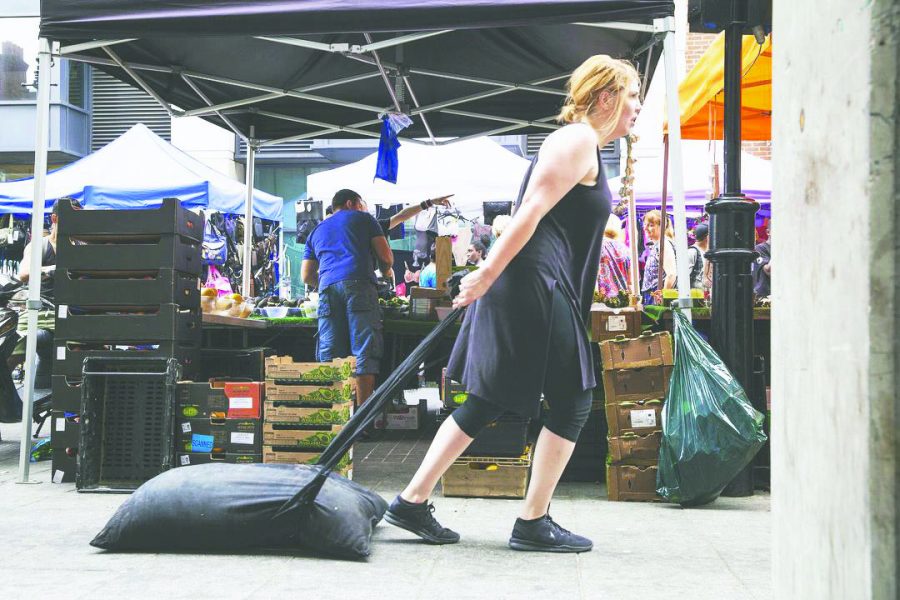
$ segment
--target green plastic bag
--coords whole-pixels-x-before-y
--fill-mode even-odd
[[[766,440],[763,429],[764,415],[753,408],[743,389],[717,354],[695,330],[681,311],[673,310],[675,340],[675,364],[662,415],[663,434],[657,476],[657,493],[668,500],[686,506],[697,506],[714,501],[726,486],[752,459]]]

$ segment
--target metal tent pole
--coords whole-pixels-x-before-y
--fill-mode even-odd
[[[687,319],[691,319],[691,303],[687,242],[685,198],[684,193],[682,145],[680,122],[680,111],[678,91],[678,81],[676,65],[677,57],[675,43],[675,17],[667,17],[664,19],[655,21],[665,33],[663,48],[665,71],[666,95],[669,132],[670,173],[673,202],[678,296],[678,305],[684,308]]]
[[[746,16],[738,12],[741,2],[733,2],[731,23],[725,29],[724,108],[724,193],[707,204],[706,209],[710,216],[710,250],[707,255],[713,264],[711,343],[750,398],[754,398],[752,389],[753,367],[753,290],[750,269],[755,256],[754,247],[755,239],[754,222],[758,204],[742,195],[740,176],[741,122],[742,32]],[[752,464],[742,470],[722,493],[726,496],[748,496],[753,494]]]
[[[27,334],[25,368],[25,395],[23,400],[22,431],[20,444],[19,483],[30,483],[29,479],[34,392],[38,313],[42,305],[40,299],[41,273],[43,252],[42,241],[47,164],[51,75],[51,53],[50,40],[40,37],[38,57],[38,78],[34,175],[34,195],[32,207],[31,240],[31,255],[25,259],[29,260],[29,278],[27,307]]]
[[[255,156],[257,149],[257,141],[255,137],[255,126],[251,126],[247,147],[246,172],[245,178],[246,190],[244,232],[242,266],[242,284],[241,293],[245,298],[250,297],[253,277],[252,255],[253,251],[252,243],[253,223],[253,201],[255,166]]]

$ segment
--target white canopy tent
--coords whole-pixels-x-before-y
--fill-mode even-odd
[[[486,137],[480,137],[448,144],[432,146],[404,143],[398,149],[399,165],[398,182],[394,184],[374,178],[377,160],[376,152],[352,164],[310,175],[307,180],[307,198],[323,201],[327,207],[335,192],[346,187],[360,193],[369,205],[413,204],[429,198],[453,194],[452,203],[468,219],[479,218],[483,212],[483,201],[515,201],[522,179],[529,166],[529,162]]]
[[[655,47],[662,40],[668,114],[678,116],[674,5],[669,1],[615,2],[587,1],[561,3],[506,0],[492,3],[475,0],[449,2],[439,10],[422,3],[398,3],[392,12],[377,2],[331,3],[286,1],[228,6],[200,2],[159,11],[158,2],[124,3],[117,0],[93,0],[94,14],[68,14],[74,7],[65,0],[44,0],[38,58],[38,86],[32,226],[36,231],[43,221],[47,159],[50,67],[53,54],[115,70],[119,78],[129,78],[161,103],[172,116],[212,116],[235,131],[247,144],[247,182],[252,190],[256,151],[260,146],[332,134],[378,136],[364,127],[378,126],[385,105],[380,98],[362,104],[355,96],[376,88],[367,84],[350,99],[324,96],[318,90],[380,77],[387,89],[393,108],[402,111],[408,91],[413,115],[420,115],[425,134],[435,140],[427,120],[475,119],[492,123],[495,128],[479,127],[477,135],[557,128],[552,122],[558,106],[540,115],[529,109],[546,96],[557,101],[565,92],[550,85],[566,79],[571,67],[549,74],[531,73],[542,59],[548,71],[559,62],[542,36],[541,18],[567,29],[554,42],[560,52],[571,51],[583,59],[583,46],[573,43],[581,33],[602,31],[603,36],[588,40],[590,51],[626,56],[638,62],[645,81],[656,58]],[[317,59],[294,64],[333,66],[321,56],[374,66],[368,71],[299,87],[294,74],[291,81],[254,82],[279,60],[263,60],[259,45],[295,52],[319,53]],[[28,480],[39,285],[35,278],[29,286],[25,406],[20,454],[20,482]],[[448,73],[446,68],[415,68],[382,61],[378,53],[391,47],[399,58],[402,44],[436,46],[435,52],[421,54],[446,59],[468,70],[483,65],[502,68],[480,74]],[[680,125],[678,119],[669,132],[677,248],[687,248],[682,172]],[[367,120],[309,118],[310,105],[345,108],[367,114]],[[447,98],[420,105],[417,93],[424,96],[425,86],[411,81],[413,75],[440,81]],[[537,51],[529,55],[507,37],[498,37],[490,27],[521,27],[527,23],[533,28],[515,40]],[[687,261],[678,261],[679,303],[690,308]],[[222,54],[220,35],[242,31],[245,48]],[[355,37],[362,30],[365,43],[336,42],[333,34],[343,26]],[[266,110],[266,104],[288,101],[306,103],[292,109]],[[459,45],[451,50],[445,36],[457,34],[459,23],[465,23]],[[373,36],[367,31],[381,16],[380,31],[401,31],[406,33]],[[503,55],[503,61],[465,59],[468,50],[492,57]],[[37,245],[29,258],[32,272],[40,270],[41,256]],[[245,264],[250,262],[249,227],[245,229]],[[468,137],[472,127],[457,127],[453,135]],[[294,35],[328,33],[328,38],[305,39]],[[251,214],[254,196],[247,193],[245,213]],[[197,51],[207,39],[216,47],[206,52]],[[260,92],[255,96],[231,92],[235,88]],[[186,112],[178,106],[197,105],[199,96],[203,104]],[[484,44],[472,44],[469,33],[475,33]],[[194,58],[211,59],[190,68]],[[483,21],[465,16],[475,10]],[[281,138],[274,121],[286,128]],[[470,85],[488,89],[472,93]],[[243,289],[250,288],[247,269]],[[485,100],[500,97],[495,107]],[[63,42],[51,49],[51,40]],[[183,37],[170,37],[178,29]],[[469,111],[458,108],[473,103]]]

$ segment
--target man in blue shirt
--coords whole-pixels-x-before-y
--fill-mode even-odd
[[[383,348],[381,314],[377,296],[375,271],[376,266],[384,277],[391,278],[393,254],[381,228],[376,220],[364,210],[364,204],[359,194],[351,190],[345,189],[337,192],[332,201],[333,214],[314,229],[307,240],[301,267],[301,277],[306,284],[319,289],[317,361],[328,361],[353,354],[357,362],[357,397],[359,405],[366,401],[374,389],[375,376],[379,371]]]

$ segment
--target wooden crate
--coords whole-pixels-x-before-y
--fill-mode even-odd
[[[280,381],[325,383],[348,380],[354,375],[356,368],[356,361],[354,357],[336,359],[331,362],[306,363],[296,362],[289,356],[282,356],[278,357],[269,357],[265,359],[266,379]]]
[[[524,498],[528,484],[532,459],[532,451],[530,447],[522,456],[517,458],[501,457],[460,457],[450,467],[441,478],[444,497],[471,497]]]
[[[661,499],[656,492],[657,466],[607,465],[607,489],[609,501],[660,501]]]
[[[600,343],[601,362],[604,370],[629,369],[658,366],[674,365],[674,357],[671,334],[667,332],[653,333],[647,332],[635,338],[628,338],[621,336]]]

